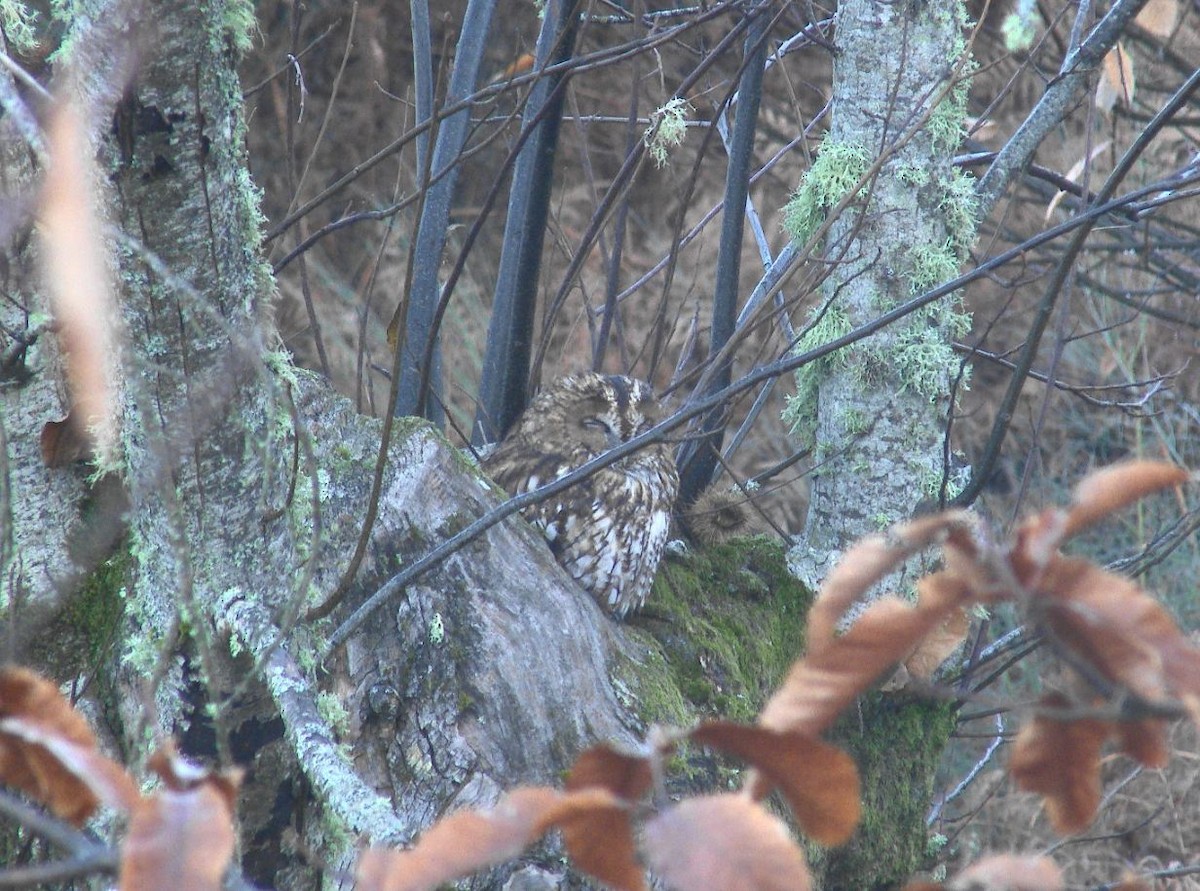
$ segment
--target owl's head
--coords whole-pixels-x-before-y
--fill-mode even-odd
[[[648,383],[624,376],[593,373],[578,373],[558,380],[541,392],[530,405],[525,417],[540,418],[539,426],[544,432],[549,425],[561,427],[556,432],[564,441],[574,443],[597,455],[644,432],[663,418],[663,412]]]

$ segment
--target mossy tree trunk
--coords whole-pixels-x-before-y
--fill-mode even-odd
[[[824,253],[834,268],[823,290],[826,320],[842,334],[954,275],[975,233],[970,184],[949,166],[961,134],[967,86],[951,84],[964,73],[964,13],[961,3],[885,2],[878,0],[845,0],[837,12],[833,122],[823,152],[836,153],[852,171],[839,173],[852,182],[882,155],[888,158],[852,206],[831,225]],[[937,304],[836,355],[816,387],[815,428],[811,432],[822,468],[812,474],[811,501],[803,541],[792,557],[807,581],[818,582],[846,544],[911,516],[919,501],[938,496],[946,472],[953,488],[956,473],[944,467],[943,441],[950,405],[951,384],[959,366],[949,343],[968,321],[955,305]]]
[[[879,158],[886,159],[852,205],[831,224],[824,251],[832,270],[822,292],[823,329],[840,335],[955,275],[974,238],[976,224],[972,182],[949,165],[961,138],[967,86],[956,81],[968,73],[963,4],[845,0],[838,4],[832,126],[822,151],[850,169],[831,172],[848,184],[862,177]],[[961,369],[950,344],[969,324],[957,303],[942,303],[912,315],[826,361],[806,390],[817,399],[807,410],[819,468],[812,475],[811,500],[803,538],[788,556],[799,577],[816,586],[848,544],[912,516],[920,503],[955,494],[960,472],[945,461],[945,433],[952,406],[952,384]],[[851,844],[828,852],[821,862],[830,887],[880,889],[899,886],[923,861],[928,843],[924,820],[938,758],[953,726],[952,711],[899,697],[878,694],[840,724],[835,737],[853,753],[864,774],[864,820]],[[903,592],[926,566],[915,560],[888,590]]]

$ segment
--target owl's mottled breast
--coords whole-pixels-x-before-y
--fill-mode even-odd
[[[620,617],[644,605],[665,544],[679,481],[669,445],[658,442],[621,459],[561,493],[523,511],[527,519],[542,530],[562,566],[607,609]],[[536,397],[483,466],[493,479],[513,495],[531,491],[572,471],[611,448],[647,430],[662,418],[662,410],[648,384],[631,378],[590,373],[566,377],[549,386]]]

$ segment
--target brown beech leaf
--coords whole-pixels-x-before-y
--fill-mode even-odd
[[[204,785],[209,786],[222,797],[231,813],[236,809],[237,797],[243,774],[240,768],[217,770],[197,766],[178,754],[173,744],[169,741],[152,754],[147,764],[150,769],[159,776],[168,788],[178,791],[186,791]]]
[[[1144,766],[1157,769],[1166,767],[1170,759],[1170,748],[1167,741],[1167,724],[1165,720],[1152,718],[1135,721],[1122,721],[1114,724],[1120,750]]]
[[[72,103],[63,103],[53,112],[47,131],[51,159],[44,182],[39,217],[44,250],[42,255],[46,288],[57,324],[56,329],[65,353],[65,363],[76,433],[91,440],[98,452],[106,453],[115,446],[116,398],[110,378],[110,363],[116,352],[112,290],[101,228],[94,209],[97,198],[92,182],[99,176],[94,167],[85,126],[85,115]]]
[[[966,590],[943,577],[928,576],[918,582],[918,600],[915,605],[892,597],[883,598],[870,605],[846,632],[817,653],[811,652],[794,664],[782,686],[765,705],[759,719],[760,725],[779,731],[796,731],[816,736],[828,728],[844,708],[874,683],[881,674],[907,657],[929,633],[942,624],[951,611],[957,607]]]
[[[1096,90],[1094,102],[1097,109],[1106,114],[1110,113],[1118,102],[1127,107],[1131,105],[1135,89],[1135,82],[1132,58],[1119,41],[1103,59],[1100,78]]]
[[[967,610],[961,606],[954,606],[941,624],[921,640],[911,655],[905,659],[904,665],[911,676],[926,681],[930,680],[941,665],[960,648],[970,628],[971,617]],[[949,579],[946,584],[952,583]]]
[[[562,826],[564,843],[574,863],[582,870],[618,888],[640,888],[644,886],[642,871],[637,865],[635,844],[628,810],[612,808],[584,813]],[[581,753],[569,772],[564,785],[571,792],[592,788],[603,789],[632,806],[648,792],[653,782],[651,763],[647,758],[621,752],[607,745],[597,745]]]
[[[566,828],[591,811],[625,807],[620,801],[604,790],[589,789],[582,792],[565,794],[549,787],[522,787],[504,795],[491,811],[460,811],[441,820],[425,832],[412,849],[404,851],[372,848],[363,853],[358,862],[356,887],[361,891],[415,891],[435,888],[453,880],[513,858],[557,824]],[[615,888],[642,889],[642,870],[636,867],[636,883],[610,882]]]
[[[662,812],[645,825],[644,847],[651,870],[677,891],[807,891],[811,886],[809,873],[802,853],[783,823],[747,797],[737,794],[723,794],[688,799]]]
[[[564,785],[569,792],[589,787],[598,787],[606,789],[614,795],[631,803],[637,802],[651,787],[653,780],[652,768],[649,760],[643,756],[621,752],[608,745],[602,744],[589,748],[580,754],[567,775]]]
[[[129,810],[141,799],[137,787],[122,767],[98,752],[94,735],[84,720],[51,683],[23,668],[5,668],[0,673],[0,780],[21,790],[48,807],[58,816],[78,825],[88,818],[100,803],[122,810]]]
[[[43,462],[48,468],[59,468],[69,466],[77,462],[90,460],[93,456],[91,438],[80,428],[73,415],[69,414],[61,420],[48,421],[43,425],[40,436],[40,449]]]
[[[803,831],[819,843],[830,845],[842,844],[851,836],[860,818],[859,778],[853,759],[845,752],[823,741],[798,733],[781,733],[764,728],[720,721],[707,721],[699,725],[690,735],[694,741],[736,756],[756,767],[759,773],[751,792],[757,800],[765,797],[773,787],[778,789],[787,801]]]
[[[1065,886],[1061,872],[1053,861],[1043,856],[1008,854],[999,854],[986,857],[959,873],[946,887],[951,891],[1059,891]]]
[[[886,534],[867,536],[850,546],[824,581],[809,613],[807,643],[809,653],[814,654],[835,640],[838,623],[851,605],[865,594],[871,587],[913,554],[931,545],[948,531],[969,524],[968,515],[962,511],[948,511],[918,519],[891,529]]]
[[[160,891],[164,889],[187,889],[191,891],[220,891],[224,874],[234,849],[233,814],[225,795],[214,783],[201,783],[186,789],[163,788],[142,802],[133,812],[127,837],[121,849],[120,891]]]
[[[1149,0],[1135,18],[1135,24],[1147,30],[1154,36],[1161,39],[1165,39],[1173,33],[1179,14],[1179,5],[1178,0]]]
[[[1188,482],[1190,475],[1185,469],[1170,463],[1145,460],[1134,460],[1116,464],[1089,474],[1076,486],[1072,504],[1069,509],[1064,538],[1068,538],[1114,513],[1120,509],[1158,491]]]
[[[945,886],[941,884],[926,882],[911,882],[902,887],[901,891],[944,891]]]
[[[1182,698],[1200,693],[1200,650],[1182,634],[1167,611],[1133,581],[1106,571],[1080,558],[1057,557],[1047,569],[1039,585],[1045,618],[1059,640],[1111,681],[1122,685],[1147,700],[1158,701],[1171,694]]]
[[[1020,731],[1015,741],[1010,763],[1010,771],[1020,788],[1042,794],[1045,798],[1048,817],[1056,831],[1062,834],[1075,834],[1086,828],[1094,817],[1101,798],[1100,763],[1101,747],[1112,731],[1109,723],[1093,719],[1063,720],[1040,713]],[[1049,709],[1062,709],[1068,706],[1067,699],[1059,694],[1052,694],[1042,699],[1042,706]]]
[[[1058,549],[1065,536],[1067,513],[1057,508],[1048,508],[1026,519],[1018,526],[1008,560],[1013,576],[1019,584],[1028,587],[1036,585],[1045,569],[1058,555]],[[1004,591],[1002,600],[1014,597],[1015,591]]]

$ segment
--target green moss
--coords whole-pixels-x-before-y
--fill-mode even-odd
[[[859,708],[845,713],[833,729],[830,740],[850,751],[863,778],[863,818],[851,842],[835,849],[810,849],[810,856],[821,888],[881,889],[898,887],[924,865],[929,855],[930,838],[924,821],[933,791],[934,769],[956,721],[956,712],[949,704],[915,699],[905,694],[872,693],[860,699]]]
[[[89,669],[97,665],[115,641],[120,622],[124,614],[126,589],[131,577],[132,561],[127,548],[122,544],[109,558],[98,564],[86,578],[61,616],[66,639],[74,641],[70,649]]]
[[[660,651],[672,684],[685,701],[686,711],[697,717],[720,717],[743,721],[753,721],[766,698],[775,690],[793,661],[803,652],[805,619],[812,595],[787,571],[783,547],[775,540],[754,536],[663,562],[646,615],[637,622],[653,636],[653,649]],[[673,696],[657,695],[674,712],[680,711]],[[641,716],[650,721],[663,720],[645,707]],[[648,702],[635,688],[636,701]]]
[[[863,179],[871,161],[871,154],[861,145],[828,141],[822,147],[811,168],[806,172],[800,185],[784,209],[784,227],[795,241],[804,244],[823,222],[827,211],[836,205]]]
[[[350,727],[349,715],[339,696],[331,692],[323,691],[317,694],[316,701],[318,713],[322,719],[327,725],[340,734],[346,733]]]

